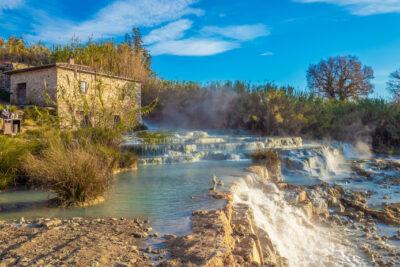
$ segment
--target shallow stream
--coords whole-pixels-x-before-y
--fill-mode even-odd
[[[143,140],[130,136],[126,137],[125,148],[142,156],[138,170],[118,174],[111,190],[107,193],[105,202],[95,207],[62,209],[46,207],[45,202],[51,195],[38,191],[17,191],[0,193],[0,219],[6,219],[24,217],[76,217],[81,216],[102,217],[144,217],[150,220],[154,232],[181,235],[190,232],[190,222],[191,214],[194,210],[203,209],[207,210],[221,207],[224,202],[210,199],[208,193],[212,185],[212,176],[216,175],[224,184],[219,190],[234,192],[235,203],[247,203],[252,209],[258,226],[267,232],[280,254],[288,259],[291,266],[316,266],[329,265],[332,260],[339,266],[356,266],[369,265],[358,246],[360,236],[357,230],[321,228],[312,224],[298,208],[292,206],[287,200],[287,196],[272,184],[261,184],[253,182],[256,177],[243,170],[250,165],[249,154],[256,149],[270,148],[279,151],[283,162],[282,173],[284,182],[301,185],[311,185],[323,182],[340,184],[347,189],[363,192],[372,192],[372,196],[367,199],[369,207],[382,208],[385,202],[400,203],[399,184],[400,170],[385,170],[377,169],[374,163],[385,156],[372,155],[366,149],[341,143],[302,142],[300,138],[262,138],[241,133],[225,132],[176,132],[169,143],[161,145],[143,145]],[[358,161],[364,169],[374,174],[372,179],[365,179],[352,170],[353,161]],[[394,235],[398,229],[377,224],[377,232],[384,233],[389,236]],[[387,244],[398,249],[399,242],[388,241]],[[398,157],[389,160],[399,161]]]

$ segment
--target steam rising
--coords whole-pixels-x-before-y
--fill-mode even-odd
[[[226,119],[232,113],[233,103],[237,96],[236,92],[229,90],[220,89],[222,90],[195,91],[190,93],[193,94],[185,100],[172,97],[163,103],[161,114],[156,120],[157,124],[171,128],[196,129],[223,129],[228,127],[225,125]]]
[[[368,159],[372,158],[373,154],[369,145],[368,144],[361,141],[357,141],[354,145],[348,144],[343,144],[343,152],[346,158],[351,159]]]

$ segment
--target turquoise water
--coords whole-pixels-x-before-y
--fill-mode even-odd
[[[157,165],[139,166],[138,170],[118,174],[111,190],[107,193],[105,202],[94,207],[61,209],[57,208],[47,208],[44,203],[50,196],[44,192],[36,191],[17,191],[0,193],[0,205],[3,209],[0,213],[0,219],[18,218],[22,216],[26,218],[39,217],[75,217],[82,216],[105,217],[141,217],[149,219],[154,230],[160,233],[184,234],[190,232],[190,216],[193,211],[199,209],[213,209],[222,205],[223,201],[209,199],[208,192],[212,185],[212,175],[217,175],[218,179],[226,183],[222,189],[228,190],[229,186],[243,174],[243,169],[250,165],[250,161],[201,161],[203,162]]]

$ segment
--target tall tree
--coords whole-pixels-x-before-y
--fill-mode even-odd
[[[396,101],[400,101],[400,69],[399,69],[391,73],[389,77],[390,79],[388,83],[388,89],[392,94],[394,97]]]
[[[363,66],[360,60],[354,56],[339,56],[337,57],[332,57],[326,60],[322,60],[318,65],[311,64],[307,72],[307,80],[310,89],[319,95],[344,100],[349,98],[356,99],[363,95],[365,96],[373,92],[373,87],[371,80],[375,77],[372,68],[367,66]]]

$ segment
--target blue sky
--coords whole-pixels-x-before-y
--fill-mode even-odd
[[[95,38],[113,38],[118,40],[133,27],[140,27],[144,35],[144,39],[153,56],[154,68],[163,78],[200,81],[236,79],[254,81],[273,81],[280,85],[291,84],[301,91],[306,88],[306,71],[309,65],[331,56],[352,54],[358,56],[363,63],[372,67],[375,72],[375,96],[389,96],[385,89],[389,74],[400,67],[400,0],[202,0],[63,0],[0,0],[0,36],[4,38],[12,34],[19,36],[23,34],[28,41],[43,40],[50,43],[66,43],[74,34],[84,40],[91,36]]]

